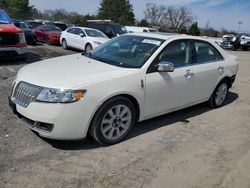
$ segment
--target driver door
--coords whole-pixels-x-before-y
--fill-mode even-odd
[[[193,86],[195,77],[192,73],[192,67],[190,63],[192,58],[191,44],[189,40],[176,40],[167,45],[158,56],[150,67],[146,75],[145,103],[145,107],[144,111],[145,117],[151,117],[157,115],[163,114],[178,109],[187,105],[191,102],[190,94]],[[175,68],[174,72],[159,72],[157,65],[161,62],[170,62],[174,64]]]

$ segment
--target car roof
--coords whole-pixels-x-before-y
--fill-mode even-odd
[[[211,43],[211,39],[210,41],[209,38],[206,37],[194,36],[184,34],[174,33],[165,33],[161,32],[155,33],[150,33],[145,32],[141,33],[129,33],[125,35],[141,36],[146,37],[166,40],[173,39],[186,39],[201,40],[206,41],[210,43]]]
[[[77,28],[85,30],[86,29],[98,31],[102,32],[101,31],[93,28],[85,27],[74,26],[67,29]]]

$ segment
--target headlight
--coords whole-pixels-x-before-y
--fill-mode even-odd
[[[42,89],[38,96],[37,95],[36,101],[44,102],[59,103],[65,103],[74,102],[78,100],[83,97],[86,92],[86,90],[63,90],[53,89],[49,89],[45,88],[47,89]]]
[[[93,41],[93,43],[97,45],[101,45],[102,43],[101,42]]]

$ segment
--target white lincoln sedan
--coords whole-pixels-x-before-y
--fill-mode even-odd
[[[63,48],[65,49],[69,48],[69,47],[88,52],[97,47],[105,42],[109,40],[109,39],[105,34],[98,30],[90,28],[80,27],[72,27],[64,31],[63,31],[60,38],[60,42]]]
[[[25,66],[19,72],[13,84],[12,92],[9,99],[10,105],[19,118],[30,128],[37,132],[43,137],[67,140],[85,138],[88,133],[101,144],[114,144],[123,140],[136,122],[138,122],[200,103],[207,102],[212,107],[217,108],[223,105],[227,97],[229,89],[234,82],[238,67],[235,57],[228,54],[217,45],[202,38],[182,35],[152,34],[146,33],[144,34],[128,34],[117,37],[107,42],[89,53],[65,56],[47,60]]]

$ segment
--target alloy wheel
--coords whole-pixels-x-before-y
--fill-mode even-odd
[[[123,105],[117,105],[108,110],[107,112],[104,116],[101,123],[101,131],[104,137],[109,140],[114,140],[119,138],[124,134],[126,133],[132,120],[132,115],[130,110],[127,106]]]

